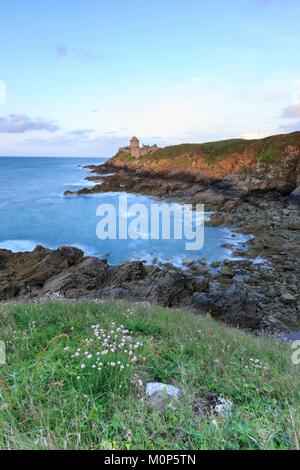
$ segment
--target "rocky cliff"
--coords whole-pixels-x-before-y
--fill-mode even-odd
[[[273,189],[287,193],[294,191],[300,184],[300,132],[295,132],[290,134],[273,136],[258,140],[248,140],[238,139],[202,144],[185,144],[163,148],[151,155],[145,156],[137,160],[124,152],[120,152],[101,167],[101,172],[106,167],[107,169],[124,170],[139,175],[147,175],[163,177],[169,179],[180,178],[198,182],[210,180],[222,180],[237,189],[246,190],[261,189],[259,190]]]

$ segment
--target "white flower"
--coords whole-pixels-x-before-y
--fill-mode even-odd
[[[108,355],[109,351],[108,350],[104,350],[104,352],[103,350],[101,354],[104,356],[104,355]]]
[[[77,376],[77,380],[80,380],[80,376]]]
[[[93,357],[92,354],[89,354],[87,357],[87,359],[91,359]]]
[[[69,351],[69,347],[65,347],[64,350],[65,352]]]
[[[81,369],[85,369],[86,366],[83,364],[81,364]]]

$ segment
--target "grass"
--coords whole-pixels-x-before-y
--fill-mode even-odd
[[[46,302],[39,304],[23,304],[3,307],[0,311],[0,339],[5,341],[7,349],[7,365],[1,366],[0,389],[0,449],[7,449],[212,449],[299,449],[299,368],[292,365],[290,345],[266,338],[256,338],[239,331],[227,328],[210,319],[183,312],[121,302],[90,303]],[[167,408],[163,413],[150,409],[145,398],[145,383],[152,380],[174,384],[180,387],[184,394],[176,408]],[[226,418],[207,413],[204,417],[198,411],[205,397],[215,395],[234,401],[235,407],[234,413]],[[108,341],[115,342],[114,351],[101,355]],[[127,344],[121,349],[117,347],[123,340]],[[98,341],[95,331],[105,340]],[[129,355],[128,349],[134,350],[133,355]],[[116,330],[120,324],[122,332]],[[97,363],[97,352],[101,354]],[[81,349],[79,356],[74,354]]]
[[[185,154],[190,153],[194,153],[196,154],[203,153],[208,163],[214,163],[219,161],[233,153],[239,152],[243,152],[251,143],[251,141],[246,141],[242,139],[232,139],[223,141],[213,142],[202,144],[183,144],[175,146],[170,146],[159,150],[152,155],[156,158],[177,158]]]

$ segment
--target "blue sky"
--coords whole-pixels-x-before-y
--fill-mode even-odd
[[[300,129],[300,2],[296,0],[174,0],[60,0],[11,0],[0,6],[0,131],[0,155],[109,156],[133,134],[137,134],[143,142],[163,145],[185,142],[199,142],[235,137],[257,137]]]

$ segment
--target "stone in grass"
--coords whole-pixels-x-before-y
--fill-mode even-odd
[[[229,400],[224,398],[218,397],[217,400],[217,402],[213,409],[215,413],[219,416],[223,417],[227,417],[231,415],[233,413],[234,409],[234,404],[233,402]]]
[[[194,407],[194,410],[197,415],[202,418],[206,418],[209,416],[213,415],[221,417],[225,417],[227,418],[233,413],[235,406],[231,400],[213,395],[208,395],[203,397],[201,401]]]
[[[161,411],[167,407],[173,407],[175,403],[179,400],[182,395],[182,391],[178,388],[174,386],[166,384],[154,382],[146,384],[146,393],[150,407],[153,409]]]

